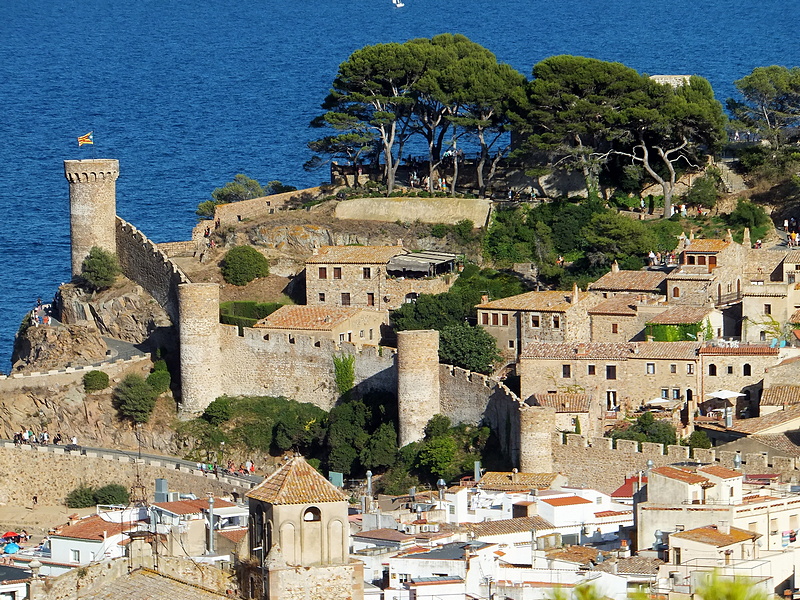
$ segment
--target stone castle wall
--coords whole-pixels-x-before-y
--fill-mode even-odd
[[[139,459],[132,455],[105,454],[87,449],[83,455],[80,451],[66,451],[63,446],[15,446],[10,442],[5,442],[0,447],[0,503],[30,507],[33,495],[38,496],[38,501],[44,505],[59,505],[71,490],[82,484],[99,487],[111,483],[118,483],[129,489],[134,482],[138,471],[152,502],[154,495],[155,478],[166,478],[170,490],[194,494],[198,497],[204,497],[209,491],[219,495],[237,493],[240,497],[250,489],[250,483],[235,477],[207,475],[185,463],[166,457],[162,459],[148,458]]]
[[[687,446],[670,445],[665,452],[661,444],[644,442],[640,451],[638,442],[620,439],[613,448],[611,438],[600,437],[588,438],[575,434],[568,434],[563,438],[560,434],[553,436],[552,446],[554,469],[567,475],[570,485],[591,487],[609,494],[623,484],[624,478],[646,470],[648,460],[652,460],[655,468],[689,460],[705,463],[714,463],[733,469],[736,452],[707,449],[695,449],[691,451]],[[766,455],[759,453],[749,453],[741,456],[742,460],[741,470],[745,473],[780,473],[785,481],[800,481],[799,459],[775,456],[770,461]]]
[[[111,380],[120,376],[133,364],[150,361],[150,357],[145,355],[135,355],[127,360],[119,359],[100,364],[77,367],[68,367],[64,369],[52,370],[46,372],[16,373],[9,376],[0,375],[0,393],[8,393],[28,388],[44,386],[60,386],[75,385],[82,381],[84,374],[93,370],[99,370],[108,374]]]
[[[200,225],[215,227],[213,222],[219,219],[221,226],[230,225],[243,221],[261,218],[286,209],[292,205],[298,205],[306,199],[312,199],[322,193],[321,188],[316,187],[246,200],[215,206],[214,221],[201,222]]]
[[[220,349],[220,330],[219,315],[220,289],[217,283],[185,283],[178,286],[180,359],[181,371],[181,416],[199,415],[215,399],[221,395],[223,390],[220,379],[222,364]]]
[[[491,208],[491,201],[487,199],[443,198],[417,198],[396,197],[392,198],[362,198],[342,201],[336,204],[335,217],[341,219],[369,220],[382,222],[411,221],[419,221],[432,224],[441,223],[452,224],[465,219],[471,220],[477,228],[486,226]]]
[[[178,308],[177,289],[179,284],[188,283],[189,279],[158,247],[133,225],[117,217],[116,224],[116,252],[124,274],[145,289],[166,311],[174,323],[178,324]]]

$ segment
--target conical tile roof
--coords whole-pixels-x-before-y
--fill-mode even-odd
[[[299,455],[290,460],[274,473],[269,476],[259,485],[247,493],[245,497],[277,505],[310,504],[347,501],[347,497],[321,475]]]

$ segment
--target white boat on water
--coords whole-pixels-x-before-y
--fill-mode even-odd
[[[392,0],[393,4],[398,8],[404,7],[406,5],[401,1],[403,0]]]

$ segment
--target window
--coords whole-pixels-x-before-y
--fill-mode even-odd
[[[699,255],[697,259],[697,264],[700,265],[705,265],[706,263],[706,257],[702,255]]]
[[[363,267],[362,270],[362,278],[365,279],[371,279],[371,268],[369,267]]]
[[[333,270],[333,279],[341,279],[342,277],[342,268],[340,267],[334,267]]]
[[[751,365],[747,363],[743,365],[743,376],[751,376]],[[795,529],[797,528],[792,528]]]
[[[668,396],[669,392],[668,388],[662,388],[661,391],[661,398],[664,399],[668,399]]]
[[[596,374],[596,370],[595,365],[587,365],[587,374],[590,375],[594,375]]]
[[[656,370],[655,366],[656,367],[655,363],[646,363],[646,374],[650,375],[655,374]]]
[[[609,380],[616,380],[617,376],[617,369],[616,365],[606,365],[606,379]]]
[[[606,393],[607,406],[607,410],[611,411],[616,409],[617,401],[617,392],[614,390],[607,390]]]
[[[481,323],[484,325],[488,325],[489,319],[488,321],[489,317],[488,313],[482,313],[481,318]]]
[[[364,330],[360,330],[359,337],[363,339],[365,337],[364,333],[365,334]]]
[[[556,329],[560,328],[560,316],[558,315],[553,315],[552,320],[553,328]]]
[[[612,323],[611,327],[613,335],[618,333],[618,324],[616,323]]]
[[[497,326],[499,323],[499,317],[498,313],[492,313],[491,318],[491,322],[493,326]]]
[[[318,301],[324,303],[326,299],[325,293],[319,293],[318,296]]]
[[[732,365],[730,365],[726,367],[726,371],[728,375],[732,375],[734,370]]]
[[[504,326],[508,326],[509,323],[508,314],[503,313],[505,314],[501,314],[501,324]]]
[[[681,555],[681,548],[673,548],[673,555],[674,561],[673,561],[675,565],[680,565],[682,560]]]
[[[761,330],[759,335],[760,341],[766,341],[766,332]]]
[[[770,315],[771,313],[771,304],[764,304],[764,314],[766,315]]]
[[[687,258],[687,264],[692,265],[694,265],[696,261],[696,260],[695,256],[691,255],[690,254]]]
[[[680,293],[679,286],[678,288],[677,286],[673,288],[673,290],[672,294],[674,298],[676,298],[680,297]]]
[[[318,271],[319,277],[319,279],[327,279],[327,268],[325,267],[319,267]]]
[[[562,377],[565,378],[570,378],[571,376],[571,367],[569,364],[566,364],[562,365]]]
[[[686,372],[687,370],[687,375],[693,375],[694,373],[694,363],[687,363],[686,368],[687,366]]]
[[[70,557],[72,562],[80,562],[80,550],[75,549],[71,549],[70,552]]]
[[[677,400],[681,398],[680,389],[677,389],[677,388],[672,390],[672,399]]]
[[[535,328],[539,328],[540,326],[540,316],[538,315],[532,315],[531,318],[531,327]]]
[[[310,507],[304,512],[303,517],[303,521],[309,522],[311,521],[315,522],[317,521],[321,521],[321,510],[315,507]]]
[[[341,305],[344,306],[350,306],[350,293],[341,293]]]
[[[716,365],[712,364],[711,363],[708,367],[708,375],[711,376],[716,376],[717,374],[717,370]]]
[[[515,344],[514,340],[509,340],[508,343],[508,347],[509,349],[513,349]]]
[[[339,340],[340,342],[344,342],[345,340],[345,335],[344,333],[340,333],[339,336]]]
[[[369,340],[373,340],[373,329],[369,329]]]
[[[675,374],[677,373],[677,365],[675,364],[670,364],[670,373]]]
[[[373,293],[367,293],[367,306],[374,306],[375,304],[375,294]]]

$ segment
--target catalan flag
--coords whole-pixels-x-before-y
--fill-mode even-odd
[[[90,132],[86,134],[77,138],[79,146],[79,147],[85,144],[93,145],[93,132]]]

